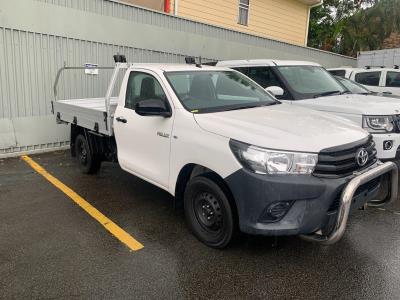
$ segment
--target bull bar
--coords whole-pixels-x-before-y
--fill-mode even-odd
[[[334,227],[330,233],[326,235],[321,234],[317,232],[306,235],[302,235],[301,238],[308,241],[315,242],[325,245],[330,245],[336,243],[343,237],[347,224],[353,198],[355,193],[360,186],[380,176],[391,173],[389,193],[383,201],[372,201],[374,207],[381,206],[394,202],[397,198],[398,188],[398,168],[396,164],[392,162],[388,162],[384,163],[378,162],[378,164],[364,172],[363,173],[355,172],[356,177],[349,182],[342,193],[336,221]]]

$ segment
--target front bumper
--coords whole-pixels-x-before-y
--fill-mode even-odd
[[[396,133],[392,133],[394,134],[373,134],[373,138],[376,145],[377,155],[377,157],[381,160],[390,160],[399,159],[400,157],[400,134]],[[385,144],[387,142],[391,142],[393,146],[389,149],[385,149]]]
[[[306,175],[273,175],[269,176],[254,174],[242,169],[229,176],[226,180],[236,202],[239,216],[239,224],[241,231],[252,234],[280,236],[285,235],[313,235],[304,237],[310,240],[317,240],[321,242],[336,241],[343,235],[349,213],[351,208],[358,208],[362,206],[368,201],[374,199],[378,194],[381,176],[388,173],[392,172],[391,181],[397,183],[397,168],[393,163],[389,162],[384,164],[376,164],[361,173],[356,173],[350,176],[342,178],[322,178]],[[283,201],[293,201],[292,205],[284,217],[276,222],[264,222],[259,218],[270,204]],[[397,184],[391,184],[390,199],[384,201],[393,200],[397,195]],[[335,228],[326,235],[317,236],[312,233],[324,231],[326,227]],[[376,184],[370,184],[375,178]]]

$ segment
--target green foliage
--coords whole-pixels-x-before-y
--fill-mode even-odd
[[[308,46],[347,55],[356,56],[358,51],[379,49],[383,41],[387,37],[393,32],[400,31],[400,0],[355,0],[351,1],[341,0],[325,0],[323,5],[312,9],[310,19],[309,39]]]

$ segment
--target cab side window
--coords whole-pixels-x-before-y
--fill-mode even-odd
[[[157,79],[153,76],[149,74],[140,72],[131,72],[128,80],[127,87],[125,102],[125,107],[134,110],[136,103],[144,100],[155,99],[160,99],[167,102],[167,98],[160,84]]]
[[[234,67],[236,68],[232,68],[238,71],[247,76],[249,75],[249,68],[247,67]]]
[[[400,87],[400,72],[392,72],[388,71],[386,77],[386,86],[389,87]]]
[[[281,87],[284,91],[284,95],[283,96],[279,96],[276,98],[281,99],[291,99],[290,95],[284,85],[276,75],[272,69],[271,67],[249,67],[248,74],[245,74],[252,79],[264,88],[275,86]]]
[[[335,76],[339,76],[340,77],[345,78],[346,72],[345,70],[329,70],[328,72]]]
[[[379,86],[381,73],[380,71],[378,72],[374,71],[376,72],[365,72],[359,73],[355,75],[355,81],[359,83],[364,85],[375,86]]]
[[[280,81],[274,73],[270,67],[250,67],[248,76],[255,81],[264,88],[272,86],[278,86],[282,88],[284,88]]]

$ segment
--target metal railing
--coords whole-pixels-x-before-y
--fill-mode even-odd
[[[129,68],[130,64],[128,63],[116,63],[114,67],[103,67],[97,66],[92,69],[114,70],[109,83],[105,97],[105,102],[106,116],[105,120],[106,124],[106,129],[108,127],[109,135],[113,135],[113,129],[111,125],[112,123],[110,109],[110,100],[114,90],[116,81],[118,77],[120,71]],[[58,100],[58,92],[57,88],[62,73],[66,70],[85,70],[90,68],[84,67],[70,67],[64,66],[58,70],[53,87],[53,91],[54,101],[57,102]]]
[[[358,188],[364,184],[374,179],[386,174],[391,173],[391,184],[390,191],[386,198],[379,202],[379,207],[393,202],[397,199],[398,189],[398,168],[396,164],[392,162],[387,162],[385,163],[378,163],[378,165],[361,174],[355,173],[357,176],[350,181],[342,193],[340,201],[340,204],[335,225],[332,231],[327,235],[316,233],[301,236],[304,240],[321,243],[321,244],[330,245],[336,243],[343,237],[347,224],[351,206],[354,195]],[[377,202],[374,202],[376,207]]]

